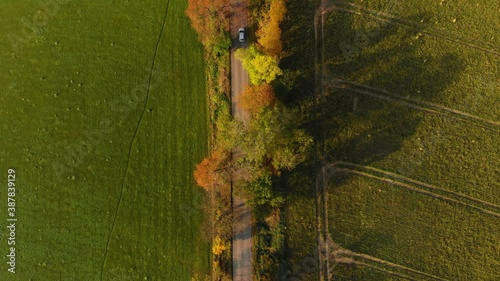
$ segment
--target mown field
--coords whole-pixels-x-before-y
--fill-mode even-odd
[[[340,4],[328,17],[325,27],[325,50],[326,78],[331,82],[324,103],[325,133],[325,150],[330,162],[338,160],[348,163],[333,177],[327,192],[328,197],[329,233],[336,244],[355,253],[342,256],[351,258],[334,269],[335,280],[404,280],[402,276],[423,280],[493,280],[500,276],[500,259],[498,255],[500,242],[500,192],[499,188],[500,138],[500,39],[497,34],[499,23],[498,8],[489,1],[480,1],[476,4],[427,1],[408,3],[392,3],[388,1],[371,1],[369,5],[358,1],[360,6]],[[356,254],[365,254],[396,265],[390,265]]]
[[[209,270],[209,244],[201,238],[200,229],[203,219],[200,207],[201,197],[192,177],[194,164],[207,154],[207,111],[203,57],[202,49],[184,13],[186,1],[101,2],[80,0],[52,1],[8,1],[0,3],[0,88],[0,114],[2,135],[0,139],[0,168],[6,179],[7,168],[15,168],[17,176],[16,275],[7,272],[6,262],[0,269],[0,280],[186,280],[207,274]],[[2,255],[8,255],[7,231],[2,229],[0,241]],[[2,200],[0,216],[7,219],[7,202]],[[6,183],[1,191],[2,198],[7,197]]]

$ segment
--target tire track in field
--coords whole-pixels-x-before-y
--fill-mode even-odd
[[[376,172],[381,174],[385,176],[395,178],[401,181],[420,186],[428,189],[437,191],[441,192],[467,200],[474,202],[481,205],[486,208],[490,208],[496,211],[500,212],[500,205],[498,205],[479,199],[441,188],[425,183],[400,175],[379,169],[369,166],[365,166],[357,164],[346,162],[339,161],[337,164],[360,169],[363,169]]]
[[[314,158],[316,165],[323,161],[325,121],[321,116],[324,116],[324,106],[325,100],[323,79],[325,50],[324,45],[324,31],[325,9],[328,4],[328,0],[322,0],[314,16],[315,58],[315,78],[314,101],[315,130],[319,140],[314,141],[315,150]],[[328,257],[330,250],[326,243],[328,236],[328,221],[326,208],[325,189],[325,176],[324,169],[321,167],[321,173],[317,176],[315,189],[316,217],[316,226],[318,231],[317,252],[319,281],[330,280],[331,269]],[[321,129],[321,135],[319,132]]]
[[[341,2],[337,2],[334,4],[346,5],[351,7],[349,8],[345,8],[337,6],[328,7],[327,11],[338,10],[362,16],[366,16],[380,21],[412,29],[426,35],[433,37],[438,38],[467,47],[482,51],[498,57],[500,57],[500,51],[497,46],[475,40],[466,39],[461,37],[451,36],[432,28],[431,31],[424,31],[425,27],[408,20],[401,18],[379,11],[371,10],[351,3]],[[358,9],[360,10],[353,10],[352,8]]]
[[[398,269],[405,272],[410,273],[410,272],[415,274],[436,280],[447,281],[447,279],[444,279],[440,277],[427,273],[414,269],[401,265],[397,264],[378,258],[369,255],[353,252],[352,252],[351,256],[360,258],[366,260],[381,264],[387,266],[391,268]]]
[[[338,263],[353,264],[357,264],[369,267],[386,273],[391,274],[410,280],[423,280],[421,279],[416,279],[411,275],[416,275],[420,277],[424,277],[427,279],[444,281],[448,280],[437,276],[421,271],[398,264],[394,263],[378,258],[365,254],[355,252],[342,248],[334,251],[333,256],[334,261]],[[380,265],[387,267],[387,268],[371,265],[367,261],[373,262]],[[397,270],[409,275],[405,275],[398,272],[392,271],[392,270]],[[390,268],[391,270],[387,269]]]
[[[358,265],[369,268],[398,277],[404,279],[412,281],[420,281],[420,279],[416,279],[412,277],[393,271],[389,270],[366,263],[362,262],[361,262],[351,258],[344,257],[336,260],[337,263],[342,264],[353,264]]]
[[[329,243],[328,227],[327,223],[328,219],[328,210],[325,205],[326,201],[325,197],[326,193],[324,189],[326,185],[326,174],[323,166],[320,173],[316,179],[316,220],[318,231],[318,246],[317,250],[319,265],[319,281],[330,280],[329,275],[330,271],[329,260]]]
[[[112,235],[115,229],[117,219],[123,196],[124,191],[125,183],[128,173],[130,166],[130,162],[132,151],[133,145],[135,144],[147,107],[149,101],[150,93],[152,86],[152,81],[157,55],[159,48],[161,40],[163,36],[165,30],[168,13],[170,2],[170,0],[168,0],[166,6],[162,24],[159,35],[157,40],[155,49],[152,60],[148,82],[148,86],[147,90],[144,104],[138,123],[135,129],[134,134],[129,146],[129,150],[127,160],[125,171],[121,184],[119,197],[117,205],[115,211],[110,233],[107,240],[106,245],[103,261],[100,274],[100,281],[104,281],[103,280],[104,271],[107,259]]]
[[[429,102],[422,101],[403,96],[390,92],[384,90],[361,84],[336,78],[332,78],[328,84],[334,88],[340,89],[344,89],[369,96],[393,102],[411,108],[434,114],[441,115],[458,120],[462,122],[470,124],[498,133],[500,133],[500,122],[487,119],[457,110]]]
[[[398,21],[415,28],[423,29],[427,28],[426,26],[417,22],[404,18],[381,11],[376,10],[365,7],[349,2],[340,1],[336,1],[331,4],[345,5],[362,10],[372,15],[379,16],[384,16],[391,19]],[[500,46],[494,45],[490,43],[481,41],[474,39],[469,39],[453,35],[448,34],[440,30],[433,28],[429,28],[432,32],[438,34],[467,43],[471,42],[477,45],[478,47],[489,48],[494,51],[500,51]]]
[[[324,223],[324,232],[325,238],[330,242],[331,238],[329,234],[329,224],[328,209],[329,211],[328,204],[328,193],[323,189],[327,186],[325,185],[327,178],[326,180],[326,175],[323,171],[322,176],[322,183],[323,181],[322,188],[322,196],[321,196],[323,201],[322,204],[325,211],[321,213],[324,215],[323,221]],[[327,280],[331,280],[333,275],[332,268],[330,265],[330,259],[328,258],[330,255],[330,246],[327,245],[324,250],[325,250],[326,258],[326,272]]]
[[[389,270],[379,267],[371,265],[367,263],[361,262],[354,260],[353,263],[362,266],[383,272],[400,278],[412,281],[420,281],[420,279],[416,279],[412,277],[393,271]]]
[[[500,206],[492,203],[455,192],[447,190],[428,184],[375,168],[351,163],[339,161],[329,165],[330,173],[342,172],[350,174],[355,174],[385,182],[397,186],[437,199],[455,204],[461,205],[473,209],[482,213],[500,218]],[[373,174],[374,171],[377,174]]]

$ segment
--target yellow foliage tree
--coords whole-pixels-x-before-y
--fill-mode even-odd
[[[251,46],[247,49],[238,49],[235,53],[236,58],[242,61],[244,68],[248,71],[250,80],[252,84],[257,85],[274,81],[276,77],[283,74],[282,70],[278,67],[279,61],[278,56],[272,56],[264,54],[258,50],[253,46]]]
[[[280,24],[283,19],[286,12],[285,0],[272,0],[270,7],[270,9],[263,19],[259,24],[259,28],[257,32],[258,42],[261,47],[262,51],[266,54],[272,56],[277,56],[281,55],[282,50],[281,33]]]
[[[227,243],[224,242],[223,239],[218,236],[214,239],[212,247],[212,253],[217,256],[222,254],[222,253],[228,249],[228,247]]]

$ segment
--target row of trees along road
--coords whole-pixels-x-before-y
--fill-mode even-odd
[[[276,77],[282,74],[279,64],[280,57],[282,53],[281,30],[279,26],[286,13],[286,8],[284,0],[270,0],[267,11],[263,13],[258,25],[257,36],[257,42],[246,49],[237,49],[236,56],[250,74],[251,85],[246,88],[239,101],[243,109],[249,113],[249,120],[242,122],[234,119],[230,116],[220,116],[217,120],[216,142],[213,153],[198,165],[194,174],[197,184],[210,192],[217,186],[226,185],[230,178],[228,174],[233,174],[235,180],[240,182],[239,186],[255,186],[256,182],[269,182],[261,180],[270,177],[275,178],[279,176],[283,170],[291,170],[304,160],[312,145],[313,139],[303,130],[298,128],[300,111],[285,107],[275,96],[272,84]],[[199,32],[216,21],[218,16],[224,15],[227,11],[227,1],[189,0],[199,5],[206,2],[211,3],[203,8],[194,5],[189,7],[187,13],[206,13],[211,20],[203,24],[199,17],[194,19],[193,24],[196,30],[198,25],[203,25]],[[234,158],[230,162],[231,151],[235,151]],[[266,192],[271,192],[270,186],[265,186]],[[258,193],[252,196],[259,197]]]

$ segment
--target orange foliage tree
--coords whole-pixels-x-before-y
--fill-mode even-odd
[[[261,47],[262,51],[268,55],[275,56],[281,55],[282,50],[281,33],[280,24],[283,19],[286,12],[285,0],[272,0],[269,11],[264,17],[264,18],[259,24],[259,28],[257,32],[258,42]]]
[[[248,112],[252,115],[255,115],[262,108],[269,106],[274,106],[277,100],[276,100],[273,89],[269,84],[263,84],[257,85],[247,86],[245,90],[239,98],[239,102],[242,109],[246,110]]]
[[[220,174],[224,167],[222,167],[227,159],[227,154],[219,150],[214,152],[213,152],[211,156],[204,159],[197,165],[194,173],[194,177],[197,185],[203,188],[207,191],[212,191],[215,186],[221,183],[222,178]]]
[[[190,19],[193,27],[200,36],[201,41],[205,44],[214,37],[216,32],[229,31],[229,16],[230,0],[188,0],[188,6],[186,10],[186,14]]]

